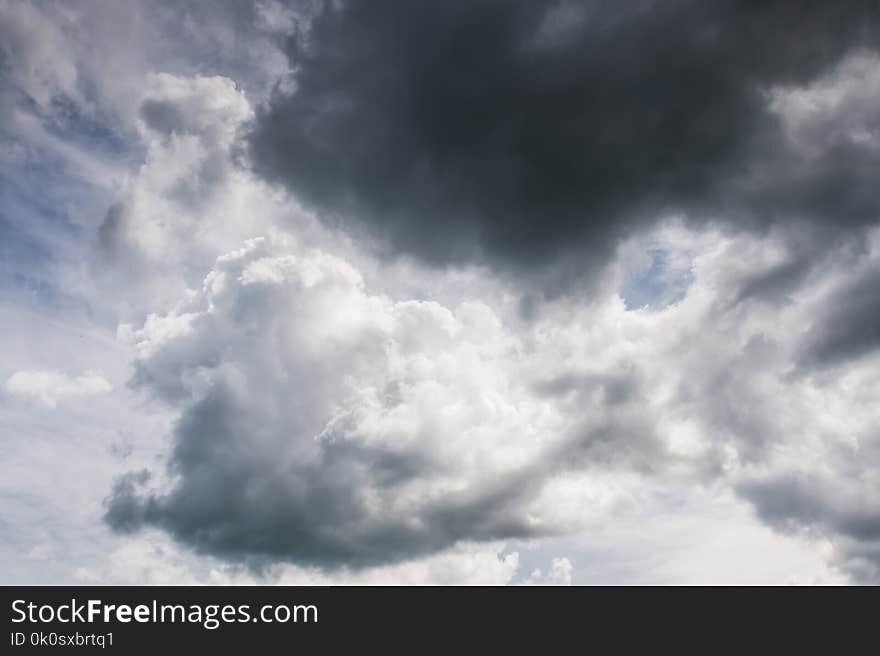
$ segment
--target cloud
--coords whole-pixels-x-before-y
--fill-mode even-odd
[[[76,583],[112,582],[116,584],[128,584],[257,585],[269,583],[281,585],[506,585],[512,581],[519,568],[519,554],[507,550],[504,544],[463,544],[442,553],[401,563],[360,570],[343,569],[332,572],[286,564],[274,564],[258,571],[208,557],[194,558],[192,554],[160,533],[153,531],[144,533],[140,539],[128,541],[109,553],[104,561],[76,569],[74,574]]]
[[[537,585],[565,585],[570,586],[572,582],[572,565],[569,559],[564,557],[558,557],[552,559],[549,571],[545,574],[539,569],[535,569],[530,575],[526,583]]]
[[[260,28],[271,32],[275,32],[283,34],[291,34],[297,29],[298,23],[298,19],[296,14],[291,7],[285,5],[281,2],[277,0],[257,0],[254,4],[254,9],[256,13],[256,25]]]
[[[683,301],[659,314],[673,321],[666,346],[651,352],[667,378],[662,384],[673,392],[665,399],[662,415],[672,422],[659,430],[672,430],[686,439],[693,425],[695,443],[709,449],[702,465],[706,479],[724,483],[753,505],[760,519],[783,533],[830,541],[829,561],[858,581],[877,581],[877,516],[871,509],[878,485],[874,472],[880,440],[872,415],[870,398],[880,389],[877,368],[878,345],[872,334],[874,308],[869,290],[876,288],[877,230],[858,249],[846,241],[829,248],[815,272],[786,281],[786,300],[742,295],[758,279],[769,279],[791,260],[789,236],[738,237],[720,248],[707,250],[695,258],[694,281]]]
[[[754,506],[760,519],[779,531],[829,540],[831,562],[853,576],[870,577],[871,536],[851,528],[871,520],[859,508],[870,493],[878,438],[868,408],[879,383],[869,345],[848,359],[846,368],[804,368],[804,356],[852,288],[874,278],[880,234],[874,231],[857,248],[849,239],[827,247],[819,277],[813,270],[785,282],[785,302],[745,291],[801,256],[786,229],[764,235],[693,232],[680,223],[641,236],[641,243],[661,244],[668,259],[692,277],[680,298],[658,307],[628,308],[612,285],[589,301],[565,297],[546,303],[540,315],[523,321],[514,289],[497,279],[495,293],[449,306],[430,301],[398,299],[371,290],[357,269],[336,255],[274,239],[256,239],[220,257],[199,288],[183,296],[172,310],[120,331],[136,352],[134,386],[160,398],[178,414],[167,470],[122,477],[108,500],[106,520],[121,533],[157,526],[206,555],[263,566],[280,562],[332,571],[375,567],[440,553],[464,542],[536,538],[575,533],[651,506],[656,494],[687,495],[699,486],[726,486]],[[835,504],[818,505],[811,486],[788,487],[789,503],[761,486],[801,479],[823,482]]]
[[[141,116],[149,128],[164,136],[191,134],[205,135],[215,141],[218,148],[228,147],[232,140],[239,125],[250,118],[251,110],[247,101],[231,79],[219,76],[183,78],[163,73],[149,75],[140,112]]]
[[[0,211],[11,281],[44,302],[33,316],[3,300],[8,347],[0,358],[2,418],[16,436],[5,455],[3,558],[9,579],[114,581],[503,583],[532,582],[778,581],[788,575],[875,582],[880,576],[877,512],[878,305],[878,71],[876,10],[866,3],[701,3],[387,3],[381,11],[359,3],[329,3],[308,23],[305,5],[278,2],[12,3],[0,1],[0,100],[4,204]],[[94,530],[106,494],[105,521],[115,532]],[[130,386],[108,388],[131,364]]]
[[[61,93],[74,94],[78,76],[77,68],[71,60],[68,44],[59,26],[31,4],[4,0],[0,4],[0,39],[4,43],[0,48],[0,61],[5,73],[27,98],[45,108],[54,95]],[[5,89],[2,96],[9,92]]]
[[[607,262],[620,238],[667,215],[684,212],[692,221],[720,220],[749,229],[793,221],[809,232],[815,224],[854,227],[877,221],[879,207],[873,189],[879,158],[872,139],[863,139],[859,120],[874,113],[848,80],[853,101],[832,106],[856,122],[833,139],[817,142],[809,125],[823,120],[828,104],[811,111],[779,97],[826,77],[848,53],[878,46],[878,17],[871,3],[826,4],[704,2],[644,3],[620,8],[610,3],[448,3],[400,1],[377,7],[355,3],[325,3],[306,34],[292,35],[287,46],[295,81],[292,93],[278,93],[258,117],[249,142],[256,169],[267,178],[284,184],[325,218],[384,238],[394,249],[436,263],[487,261],[506,270],[538,274],[549,289]],[[844,69],[847,80],[867,72],[864,65]],[[797,144],[812,138],[809,154]]]
[[[376,565],[433,553],[470,539],[482,541],[550,534],[610,511],[626,497],[626,477],[663,453],[638,410],[639,390],[628,386],[624,374],[611,381],[598,377],[580,386],[584,394],[576,400],[583,414],[568,415],[571,398],[534,391],[543,376],[541,358],[525,356],[520,338],[505,331],[493,310],[481,302],[463,302],[453,310],[431,301],[399,301],[367,292],[360,274],[343,260],[320,251],[290,253],[266,240],[255,240],[220,258],[196,294],[169,314],[149,317],[143,327],[123,330],[138,354],[133,383],[179,408],[167,485],[150,483],[142,472],[121,479],[108,501],[107,521],[121,531],[151,524],[204,551],[233,559],[264,558],[328,567]],[[578,507],[580,502],[592,504],[589,513]],[[614,407],[602,408],[605,397]]]
[[[112,385],[98,372],[87,372],[75,377],[57,371],[35,370],[23,370],[16,372],[9,377],[5,384],[5,389],[10,394],[38,401],[49,407],[55,407],[58,402],[71,398],[101,394],[108,392],[112,389]]]
[[[877,454],[876,440],[863,446],[831,456],[830,473],[817,468],[813,470],[772,475],[745,481],[739,488],[739,492],[754,505],[763,521],[783,532],[813,534],[833,539],[832,562],[858,582],[875,583],[880,580],[880,515],[874,502],[878,481],[871,466],[864,466],[863,461],[876,462]]]
[[[133,0],[123,5],[113,0],[84,2],[3,0],[0,4],[0,187],[3,200],[0,210],[4,272],[0,294],[18,294],[21,303],[67,304],[73,307],[101,305],[103,300],[117,300],[119,305],[140,305],[139,299],[110,293],[106,285],[96,294],[82,263],[93,263],[96,274],[107,268],[89,250],[107,208],[126,191],[126,182],[139,171],[148,145],[140,112],[145,92],[159,101],[170,99],[154,93],[156,76],[234,79],[255,103],[262,100],[288,68],[278,37],[258,26],[256,9],[248,2],[224,0],[207,4],[199,0]],[[187,181],[180,180],[180,192],[193,194],[192,183],[204,187],[220,173],[209,167]],[[189,107],[206,117],[219,108],[193,103]],[[182,165],[191,150],[177,152]],[[150,285],[155,292],[171,276]],[[131,268],[150,265],[135,259]],[[132,285],[133,296],[139,295],[141,285]],[[200,276],[214,258],[215,252],[200,270]],[[173,225],[174,215],[162,217]],[[133,253],[120,253],[120,262]],[[209,99],[218,95],[204,89]],[[177,167],[168,172],[183,174]]]
[[[197,285],[218,255],[239,245],[245,239],[272,231],[282,212],[293,229],[299,225],[299,213],[236,162],[237,135],[254,113],[245,93],[231,79],[220,76],[178,76],[159,72],[146,77],[136,123],[147,154],[137,174],[131,176],[97,229],[97,248],[91,259],[91,275],[108,298],[117,301],[119,316],[143,318],[146,312],[169,307],[187,288]]]
[[[880,348],[880,293],[880,268],[874,267],[850,278],[829,292],[820,309],[815,315],[802,347],[801,360],[808,366],[845,363],[863,356],[869,356]]]

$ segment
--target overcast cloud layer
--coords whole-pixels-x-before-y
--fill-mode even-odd
[[[381,3],[186,2],[0,2],[2,315],[6,329],[0,364],[2,581],[392,583],[880,582],[880,197],[875,190],[880,154],[880,11],[875,3],[388,2]]]

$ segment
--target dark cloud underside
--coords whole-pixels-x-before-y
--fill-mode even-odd
[[[583,269],[604,261],[616,239],[632,228],[670,212],[685,212],[698,219],[726,217],[746,227],[793,219],[853,227],[874,221],[879,209],[872,182],[880,171],[875,153],[850,144],[830,144],[820,155],[804,158],[785,139],[777,117],[769,111],[765,92],[776,84],[806,84],[856,48],[877,46],[877,2],[665,2],[661,3],[401,2],[328,4],[317,16],[307,37],[291,39],[288,50],[295,69],[296,92],[278,95],[258,119],[249,142],[257,171],[288,186],[327,218],[364,225],[398,249],[437,263],[480,257],[516,270],[540,270],[573,254]]]
[[[108,500],[106,520],[117,531],[128,532],[149,524],[162,527],[178,539],[202,551],[230,559],[255,562],[282,560],[328,567],[357,567],[397,561],[432,553],[466,539],[483,540],[536,536],[520,509],[526,497],[535,491],[536,480],[528,477],[494,481],[423,508],[420,516],[375,518],[362,493],[371,487],[393,492],[415,478],[428,475],[436,463],[422,462],[413,455],[338,443],[323,449],[318,459],[305,465],[283,463],[290,441],[303,436],[284,433],[267,437],[225,389],[221,388],[191,409],[177,427],[172,467],[179,483],[168,496],[143,496],[138,489],[149,480],[142,471],[121,477]]]

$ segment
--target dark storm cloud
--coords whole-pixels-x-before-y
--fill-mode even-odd
[[[787,140],[764,92],[777,84],[806,84],[856,48],[877,46],[877,2],[665,2],[661,3],[457,2],[399,2],[326,4],[306,36],[290,40],[288,50],[296,75],[296,92],[278,95],[259,116],[249,142],[256,169],[270,179],[282,182],[330,220],[366,226],[398,249],[438,263],[481,257],[507,268],[536,272],[565,262],[570,277],[604,262],[619,236],[668,212],[685,212],[695,220],[725,217],[746,228],[794,219],[846,227],[875,221],[880,201],[873,191],[880,165],[870,149],[843,143],[831,144],[817,156],[804,157]],[[778,272],[782,279],[799,276],[797,269]]]

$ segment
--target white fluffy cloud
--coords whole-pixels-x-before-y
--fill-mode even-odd
[[[55,407],[58,402],[71,398],[89,396],[106,393],[112,389],[110,384],[99,372],[86,372],[77,376],[72,376],[56,371],[32,370],[14,372],[5,383],[5,388],[8,393],[18,396],[38,401],[50,407]]]

